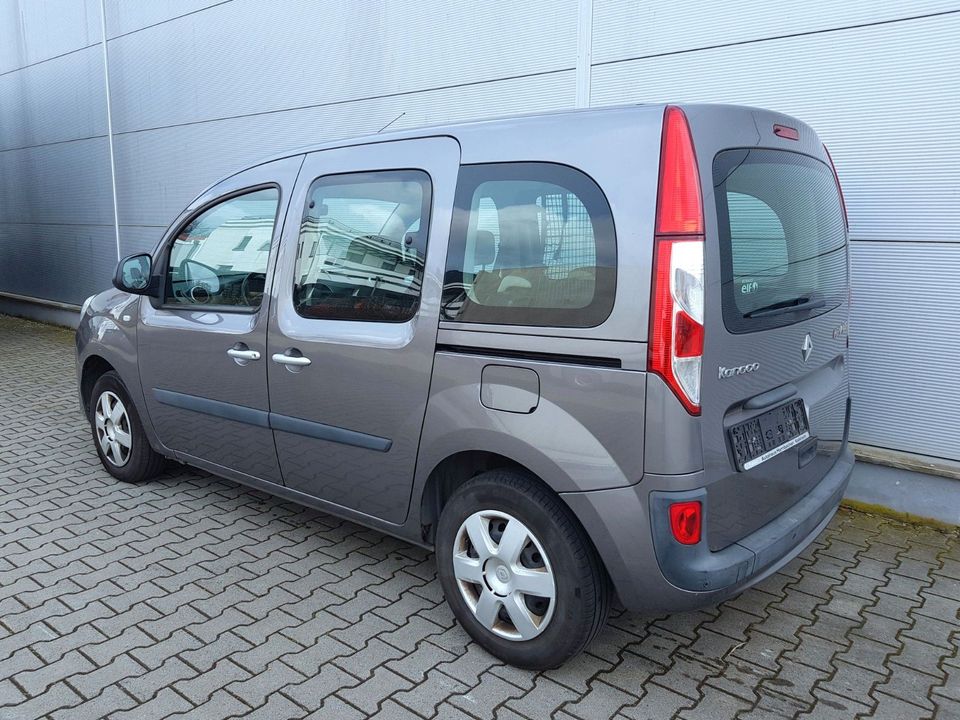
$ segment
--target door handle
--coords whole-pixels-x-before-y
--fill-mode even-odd
[[[238,360],[254,361],[259,360],[261,356],[259,351],[246,349],[231,348],[227,350],[227,354],[231,357]]]
[[[226,352],[228,356],[232,358],[237,365],[242,367],[246,365],[251,361],[255,361],[260,359],[260,352],[255,350],[251,350],[244,342],[237,342],[230,348]]]
[[[286,353],[276,353],[272,355],[272,360],[277,363],[290,366],[303,367],[310,365],[311,361],[310,359],[301,355],[297,355],[287,354],[291,351],[287,351]]]

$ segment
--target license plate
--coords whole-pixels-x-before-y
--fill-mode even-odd
[[[809,439],[809,427],[802,400],[795,400],[789,403],[770,410],[757,417],[732,427],[729,434],[737,467],[741,471],[750,469]]]

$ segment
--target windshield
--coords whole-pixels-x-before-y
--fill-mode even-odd
[[[827,165],[811,157],[791,152],[762,149],[738,149],[720,152],[714,160],[713,175],[718,216],[722,271],[723,316],[727,328],[734,333],[748,332],[786,325],[826,312],[843,302],[847,288],[846,237],[842,208],[833,174]]]

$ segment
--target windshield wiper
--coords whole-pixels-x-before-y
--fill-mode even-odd
[[[793,299],[782,301],[756,309],[744,314],[743,318],[753,318],[768,317],[795,312],[815,310],[826,306],[826,301],[821,298],[807,297],[798,297]]]

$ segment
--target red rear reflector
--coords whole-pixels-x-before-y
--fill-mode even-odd
[[[660,170],[660,180],[657,209],[656,233],[662,235],[703,234],[702,207],[698,171],[693,145],[686,117],[679,107],[667,106],[664,117]]]
[[[699,543],[701,538],[701,501],[685,501],[671,504],[669,510],[671,531],[677,542],[687,545],[693,545]]]
[[[799,140],[799,134],[798,129],[787,126],[778,124],[774,124],[773,129],[775,135],[782,138],[792,140]]]

